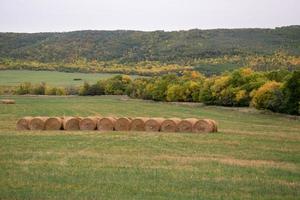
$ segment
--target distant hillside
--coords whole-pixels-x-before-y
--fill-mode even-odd
[[[150,62],[169,63],[181,65],[198,66],[200,59],[217,58],[227,56],[232,56],[271,55],[275,52],[280,50],[285,52],[289,55],[300,56],[300,26],[290,26],[273,29],[226,29],[204,30],[174,31],[170,32],[158,31],[151,32],[133,31],[125,31],[121,30],[115,31],[81,31],[57,33],[0,33],[0,62],[2,59],[2,64],[10,60],[32,61],[44,63],[72,63],[81,62],[85,63],[112,62],[121,64],[128,63]]]

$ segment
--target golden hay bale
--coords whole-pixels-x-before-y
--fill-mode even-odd
[[[214,126],[213,122],[207,119],[199,119],[193,126],[193,132],[198,133],[200,133],[207,132],[205,133],[214,132]]]
[[[34,118],[30,117],[24,117],[22,118],[17,121],[16,128],[18,130],[29,130],[29,122]]]
[[[189,119],[185,119],[181,121],[178,125],[178,131],[181,132],[191,132],[193,131],[193,127],[194,125],[198,120],[194,118],[187,118]]]
[[[95,130],[97,127],[97,122],[99,119],[99,117],[86,117],[82,119],[79,123],[80,130]]]
[[[63,120],[62,118],[58,117],[49,117],[45,122],[45,129],[48,130],[60,130],[62,128]]]
[[[181,121],[181,119],[179,118],[170,118],[165,120],[164,120],[161,125],[161,131],[164,132],[177,132],[178,130],[178,125]]]
[[[212,132],[218,132],[218,125],[216,121],[211,119],[207,119],[209,120],[213,123],[214,127],[214,131]]]
[[[118,118],[115,123],[115,130],[118,131],[129,131],[131,126],[130,127],[131,123],[131,118],[123,117],[119,118]]]
[[[47,117],[34,117],[34,118],[30,120],[29,125],[30,130],[44,130],[45,128],[45,122],[47,119]]]
[[[64,117],[63,122],[63,129],[66,130],[78,130],[80,129],[79,124],[79,123],[81,120],[81,118],[79,117]]]
[[[134,118],[131,122],[130,127],[131,125],[130,130],[133,131],[145,131],[145,122],[150,118],[146,118],[140,117],[138,118]]]
[[[101,118],[98,122],[97,125],[97,129],[101,131],[113,131],[115,126],[116,120],[115,118],[111,117],[103,117],[105,118]]]
[[[8,99],[4,99],[0,101],[4,104],[15,104],[15,100]]]
[[[148,119],[145,123],[145,130],[151,132],[160,131],[161,126],[162,122],[166,119],[162,118],[150,118],[152,119]]]

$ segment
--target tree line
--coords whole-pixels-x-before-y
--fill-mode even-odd
[[[249,68],[242,68],[231,72],[227,72],[218,76],[206,77],[200,73],[195,71],[186,71],[180,74],[170,74],[148,78],[139,78],[133,79],[126,75],[118,75],[112,78],[101,80],[94,84],[90,84],[86,82],[79,88],[73,87],[53,87],[49,86],[44,83],[34,85],[30,83],[23,83],[14,89],[14,93],[21,95],[26,94],[49,95],[80,95],[84,96],[93,95],[127,95],[133,98],[161,101],[200,102],[210,105],[235,106],[252,106],[258,109],[267,109],[275,112],[286,113],[296,115],[300,115],[300,71],[295,71],[279,70],[267,72],[256,72]]]
[[[65,63],[61,62],[57,63],[53,62],[49,63],[42,63],[36,60],[32,61],[13,60],[11,59],[0,58],[0,70],[18,70],[22,69],[38,71],[42,70],[49,71],[74,72],[89,73],[116,73],[132,75],[150,76],[154,76],[172,73],[179,73],[183,71],[190,70],[198,71],[207,76],[217,75],[222,73],[225,71],[231,71],[246,66],[256,71],[269,71],[283,69],[291,71],[300,70],[300,56],[287,55],[287,52],[282,51],[278,51],[269,55],[252,55],[242,56],[238,55],[232,56],[225,56],[212,58],[194,59],[188,65],[184,65],[173,63],[162,63],[158,61],[144,61],[133,63],[119,63],[115,61],[88,61],[85,59],[79,59],[72,63]]]

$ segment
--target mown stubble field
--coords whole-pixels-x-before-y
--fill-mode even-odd
[[[38,97],[12,96],[18,104],[12,105],[0,104],[0,199],[299,199],[300,195],[300,121],[289,118],[283,115],[265,114],[249,109],[233,109],[218,107],[177,105],[165,103],[157,103],[138,100],[123,100],[118,97]],[[54,116],[72,115],[77,116],[88,116],[97,114],[115,116],[133,116],[170,117],[203,117],[215,119],[219,124],[219,132],[212,134],[121,132],[103,132],[29,131],[19,132],[15,130],[15,123],[18,118],[28,115],[37,116],[41,115]]]

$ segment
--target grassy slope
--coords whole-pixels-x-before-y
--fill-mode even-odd
[[[2,70],[4,71],[0,71],[0,85],[5,85],[10,86],[17,85],[20,83],[24,82],[39,83],[43,81],[50,85],[55,86],[81,85],[82,85],[84,81],[87,81],[91,83],[94,83],[101,79],[109,78],[116,75],[117,74],[105,74],[97,73],[93,74],[77,73],[54,72],[44,71],[39,71],[19,70]],[[83,80],[78,81],[74,81],[73,78],[80,78]],[[132,76],[135,77],[137,76]]]
[[[16,105],[0,105],[0,199],[89,199],[94,198],[101,199],[297,199],[300,195],[300,122],[278,115],[267,115],[254,112],[244,112],[216,107],[193,107],[160,103],[154,103],[137,100],[124,101],[114,97],[12,97],[18,101]],[[110,132],[101,133],[93,132],[14,132],[15,122],[19,117],[26,115],[78,115],[83,116],[94,115],[99,113],[103,115],[126,116],[201,117],[213,118],[220,123],[219,133],[202,135],[173,133],[164,134],[160,133]]]

